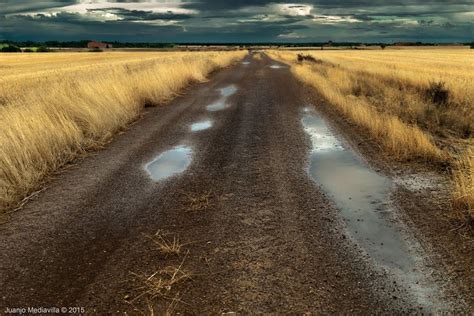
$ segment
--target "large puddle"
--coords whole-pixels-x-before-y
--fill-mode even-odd
[[[210,120],[204,120],[206,121],[202,121],[194,123],[191,126],[191,131],[195,132],[197,131],[201,131],[210,128],[212,125],[212,121]]]
[[[148,173],[150,177],[153,181],[158,181],[163,180],[178,173],[183,172],[189,165],[191,161],[191,156],[192,152],[191,148],[184,146],[179,146],[164,152],[158,156],[152,161],[145,165],[145,169]]]
[[[227,98],[236,93],[237,89],[238,88],[234,85],[230,85],[223,88],[219,89],[220,95],[221,95],[219,99],[206,107],[207,110],[212,112],[215,111],[223,110],[223,109],[227,108],[228,104],[227,103]]]
[[[393,184],[389,179],[376,173],[358,159],[352,151],[344,147],[342,143],[333,135],[323,119],[318,116],[313,110],[306,108],[302,120],[305,130],[311,138],[312,146],[309,169],[309,174],[334,201],[346,223],[348,231],[365,252],[380,266],[400,279],[413,293],[419,303],[426,306],[432,306],[429,302],[433,291],[429,286],[422,286],[424,278],[418,266],[420,259],[410,252],[410,248],[402,235],[391,222],[389,215],[392,211],[389,203],[389,194]]]

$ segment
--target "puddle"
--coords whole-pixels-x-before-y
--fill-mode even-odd
[[[249,65],[250,63],[251,62],[245,61],[241,63],[244,65]]]
[[[237,87],[234,85],[229,85],[229,86],[219,89],[222,96],[226,98],[232,95],[237,92]]]
[[[207,111],[217,111],[225,109],[228,105],[227,102],[227,98],[236,93],[238,88],[234,85],[229,85],[229,86],[219,89],[219,90],[221,97],[216,101],[206,107]]]
[[[148,173],[150,177],[153,181],[158,181],[163,180],[178,173],[183,172],[189,165],[191,161],[191,156],[192,152],[191,148],[184,146],[179,146],[164,152],[158,156],[152,161],[145,165],[145,169]]]
[[[286,68],[284,66],[278,65],[272,65],[269,67],[273,69],[277,69]]]
[[[225,109],[227,106],[226,101],[225,99],[221,99],[211,104],[206,107],[207,110],[213,112],[213,111],[217,111]]]
[[[322,188],[335,203],[346,224],[348,231],[359,245],[379,266],[393,274],[403,282],[413,293],[421,305],[430,306],[427,302],[431,296],[433,289],[421,285],[424,279],[423,274],[419,269],[420,258],[410,252],[410,247],[400,232],[390,221],[389,215],[393,211],[388,203],[390,191],[393,185],[390,179],[376,173],[358,159],[352,151],[344,147],[342,143],[334,136],[323,119],[307,107],[304,111],[302,122],[305,130],[311,138],[312,146],[309,169],[309,174]]]
[[[325,125],[321,118],[317,117],[313,115],[305,115],[303,118],[303,125],[305,126],[306,132],[310,135],[313,146],[312,150],[315,152],[325,151],[332,150],[344,150],[343,146],[340,143],[334,135],[332,135]],[[304,111],[308,114],[310,112]]]
[[[210,128],[212,125],[212,121],[210,120],[204,120],[206,121],[197,122],[191,125],[191,131],[195,132],[197,131],[201,131]]]

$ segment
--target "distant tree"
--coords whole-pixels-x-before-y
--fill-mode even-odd
[[[48,41],[46,42],[42,45],[39,46],[57,47],[59,47],[63,46],[64,47],[69,46],[65,44],[67,43],[61,43],[57,41]]]
[[[380,45],[383,50],[387,47],[386,46],[385,44],[382,44]]]
[[[1,48],[1,52],[22,52],[21,48],[17,47],[19,46],[11,45],[6,45],[8,46],[4,46]]]
[[[34,50],[30,48],[27,48],[23,49],[23,52],[26,53],[30,53],[34,52]]]

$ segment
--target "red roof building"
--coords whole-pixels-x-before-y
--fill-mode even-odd
[[[104,43],[102,42],[92,41],[88,43],[87,46],[90,49],[105,49],[114,47],[111,45],[113,44]]]

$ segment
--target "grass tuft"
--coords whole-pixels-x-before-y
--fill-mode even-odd
[[[206,192],[191,194],[193,193],[183,193],[185,200],[186,209],[189,211],[202,211],[208,209],[211,205],[211,203],[214,198],[214,194],[210,191],[206,191]]]
[[[170,239],[160,230],[152,236],[146,236],[157,246],[161,253],[168,255],[171,254],[179,255],[184,244],[180,243],[179,237],[174,236],[172,237],[174,238]]]
[[[298,54],[297,56],[297,60],[300,64],[301,63],[305,61],[306,61],[314,63],[322,63],[322,61],[318,59],[317,59],[311,55],[307,54]]]
[[[436,105],[439,106],[445,105],[448,103],[449,99],[449,91],[446,87],[446,86],[445,82],[439,81],[441,82],[431,82],[426,92],[427,98]]]
[[[141,285],[137,290],[142,292],[132,300],[132,302],[141,299],[142,297],[146,297],[152,300],[158,298],[172,301],[175,307],[176,303],[175,301],[179,299],[179,293],[175,291],[177,286],[191,279],[192,274],[183,267],[187,256],[186,254],[178,266],[168,266],[151,274],[132,273]]]

